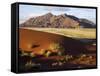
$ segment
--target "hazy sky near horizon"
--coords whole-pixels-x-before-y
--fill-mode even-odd
[[[43,15],[50,12],[51,13],[55,15],[65,14],[63,13],[65,13],[69,15],[73,15],[79,18],[85,18],[89,20],[94,22],[95,24],[96,22],[96,9],[91,8],[93,9],[89,8],[83,8],[69,7],[60,7],[56,6],[58,7],[50,6],[43,6],[29,5],[19,5],[19,23],[21,23],[29,19],[30,18]]]

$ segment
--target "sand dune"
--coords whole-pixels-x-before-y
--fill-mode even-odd
[[[67,53],[76,54],[81,52],[81,53],[85,51],[86,49],[84,47],[84,43],[81,42],[77,40],[67,37],[60,35],[50,33],[44,32],[33,30],[26,29],[20,28],[19,31],[19,48],[20,48],[24,51],[33,51],[33,52],[38,54],[42,54],[43,50],[42,52],[41,49],[45,49],[49,47],[51,43],[55,42],[59,43],[65,48],[66,52]],[[36,47],[33,47],[34,46]]]

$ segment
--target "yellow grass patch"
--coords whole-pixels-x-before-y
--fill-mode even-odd
[[[77,29],[71,28],[38,28],[26,27],[22,27],[25,29],[35,30],[40,31],[51,33],[62,35],[69,37],[76,38],[82,38],[95,39],[96,37],[96,29],[94,28],[75,28]]]

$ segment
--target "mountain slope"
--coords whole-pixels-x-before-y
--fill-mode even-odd
[[[53,28],[77,28],[81,26],[85,28],[88,28],[86,27],[91,28],[91,27],[94,28],[95,26],[96,25],[92,22],[86,19],[80,19],[72,15],[63,14],[59,15],[54,15],[51,13],[47,13],[47,14],[40,16],[31,18],[25,22],[20,25],[22,27],[43,27],[48,28],[46,27]]]

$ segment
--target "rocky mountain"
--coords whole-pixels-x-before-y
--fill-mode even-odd
[[[46,27],[50,28],[48,27],[53,28],[77,28],[81,26],[85,28],[86,27],[90,28],[95,26],[96,25],[92,22],[86,19],[80,19],[74,16],[65,14],[58,15],[54,15],[51,13],[47,13],[47,14],[40,16],[31,18],[25,22],[21,24],[20,23],[20,27]]]
[[[93,22],[86,19],[81,19],[79,20],[80,22],[81,27],[88,28],[95,28],[96,26],[97,25],[93,23]]]

